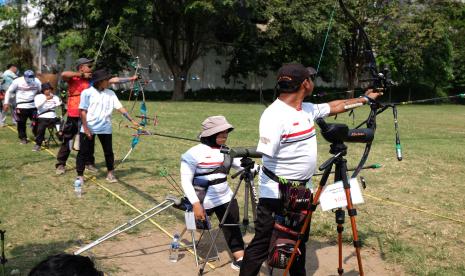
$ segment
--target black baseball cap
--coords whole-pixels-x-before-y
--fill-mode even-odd
[[[44,91],[48,89],[53,90],[53,89],[52,85],[48,82],[45,83],[41,85],[43,86],[41,87],[42,91]]]
[[[76,68],[78,69],[80,65],[85,64],[93,63],[94,61],[93,59],[83,58],[78,58],[80,59],[76,60]]]
[[[113,76],[105,69],[98,69],[100,70],[96,70],[92,75],[92,79],[91,82],[95,84],[102,80],[111,79]]]
[[[297,90],[302,82],[306,79],[316,74],[316,70],[312,67],[306,67],[299,63],[288,63],[290,64],[285,64],[278,70],[277,79],[277,86],[280,91],[287,92],[293,92]]]

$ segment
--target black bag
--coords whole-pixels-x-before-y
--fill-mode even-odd
[[[275,222],[275,226],[273,230],[271,241],[268,254],[268,258],[267,262],[269,266],[274,268],[285,269],[288,264],[295,247],[298,235],[298,233],[287,228]],[[300,249],[297,249],[297,259],[301,254]],[[289,231],[282,231],[287,230]]]
[[[308,210],[312,202],[312,194],[310,190],[306,186],[302,185],[295,185],[295,186],[279,184],[280,196],[283,203],[284,209],[293,211]]]

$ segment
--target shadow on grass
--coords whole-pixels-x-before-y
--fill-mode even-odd
[[[7,257],[8,261],[6,264],[6,275],[10,275],[12,269],[19,269],[21,275],[25,275],[37,264],[41,261],[45,259],[49,256],[58,254],[63,252],[67,249],[76,244],[76,241],[70,240],[68,241],[61,241],[46,243],[31,243],[17,246],[8,251]]]

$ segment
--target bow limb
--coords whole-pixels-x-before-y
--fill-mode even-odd
[[[120,164],[124,162],[130,155],[133,151],[136,146],[139,142],[140,131],[138,129],[137,133],[132,140],[131,144],[131,148],[130,149],[121,161]]]
[[[105,40],[107,34],[110,26],[110,24],[108,24],[105,31],[102,39],[98,50],[94,59],[94,66],[97,66],[97,62],[100,54],[101,53],[101,49]]]
[[[379,73],[377,67],[376,59],[374,55],[370,41],[368,36],[363,27],[349,11],[345,5],[343,0],[338,0],[342,10],[346,16],[353,24],[357,31],[357,35],[359,35],[363,41],[365,49],[364,48],[364,53],[368,63],[366,67],[369,70],[370,78],[373,82],[373,88],[378,89],[384,89],[387,83],[384,75]],[[382,107],[378,102],[370,102],[370,113],[366,122],[366,127],[373,130],[373,135],[376,130],[376,117],[378,109]],[[353,179],[358,175],[368,158],[369,154],[371,150],[372,142],[368,142],[365,147],[364,152],[352,176]]]

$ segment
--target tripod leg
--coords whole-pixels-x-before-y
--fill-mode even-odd
[[[306,218],[304,224],[301,229],[299,237],[294,247],[292,254],[285,270],[282,276],[286,276],[290,269],[296,256],[296,252],[297,252],[302,240],[300,238],[304,236],[307,229],[310,226],[313,212],[315,211],[320,197],[324,186],[326,183],[332,168],[332,164],[328,166],[327,166],[320,181],[319,187],[318,188],[313,199],[312,205],[311,205]]]
[[[249,187],[247,179],[244,181],[246,182],[244,188],[245,186],[244,203],[244,209],[243,220],[242,224],[246,230],[249,224],[248,208],[249,204]]]
[[[337,236],[338,246],[338,275],[342,275],[344,271],[342,267],[342,233],[344,229],[345,215],[345,213],[343,209],[340,208],[336,210],[335,215],[337,226],[338,238]]]
[[[204,262],[199,270],[198,275],[203,275],[204,270],[207,263],[212,249],[215,244],[218,237],[220,231],[218,230],[215,234],[215,236],[213,240],[212,239],[212,243],[209,248],[209,249],[205,258],[205,262]],[[219,229],[223,227],[227,217],[228,217],[229,212],[231,205],[232,204],[228,204],[228,205],[221,221],[219,225]],[[231,201],[236,198],[236,196],[240,187],[242,181],[242,177],[239,181],[238,185],[237,185],[231,198]]]
[[[247,185],[249,185],[250,189],[250,198],[251,202],[252,210],[253,221],[255,222],[257,218],[256,217],[256,213],[258,201],[258,195],[257,197],[256,187],[255,189],[253,178],[248,181]]]
[[[350,218],[351,225],[353,237],[353,244],[355,248],[358,264],[359,272],[361,276],[365,276],[364,275],[360,251],[361,245],[361,241],[359,241],[355,217],[357,214],[356,210],[353,205],[352,202],[350,190],[350,183],[347,176],[347,167],[346,160],[343,160],[340,170],[342,177],[344,190],[345,192],[347,203],[348,214]]]

